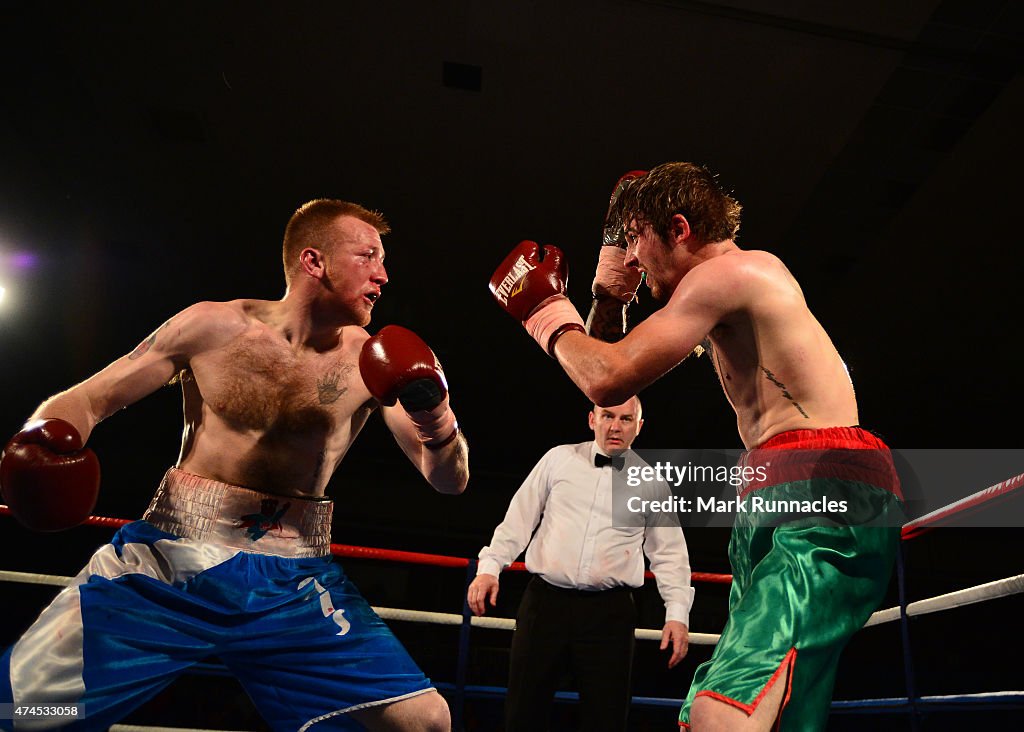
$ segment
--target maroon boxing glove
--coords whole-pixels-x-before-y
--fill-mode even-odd
[[[388,325],[364,343],[359,358],[359,369],[364,382],[372,395],[386,406],[392,406],[398,401],[408,413],[417,430],[420,440],[429,447],[436,448],[447,444],[455,438],[458,428],[454,415],[448,405],[448,387],[441,365],[432,350],[413,332],[400,326]]]
[[[544,259],[540,260],[540,246],[535,242],[526,240],[517,245],[494,272],[488,287],[496,300],[512,317],[525,322],[534,310],[551,297],[564,295],[568,276],[567,266],[564,262],[561,250],[551,245],[543,247]]]
[[[84,447],[82,439],[75,427],[64,420],[55,418],[29,421],[8,443],[0,460],[0,490],[13,515],[26,527],[39,531],[59,531],[79,525],[91,514],[97,500],[100,481],[99,463],[94,451]]]
[[[385,405],[392,406],[400,399],[407,410],[412,411],[435,408],[447,393],[448,387],[441,367],[434,353],[424,341],[411,331],[401,326],[388,325],[364,343],[359,358],[360,373],[371,394]]]
[[[490,291],[500,306],[513,317],[523,322],[531,336],[552,356],[555,341],[568,330],[584,331],[583,321],[565,295],[568,274],[561,250],[549,244],[543,248],[544,258],[540,260],[540,247],[534,241],[523,241],[511,252],[493,274],[489,284]]]

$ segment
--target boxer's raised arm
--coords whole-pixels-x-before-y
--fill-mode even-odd
[[[641,279],[639,269],[625,265],[627,243],[618,203],[623,192],[639,178],[645,175],[647,171],[635,170],[627,173],[620,178],[612,192],[604,221],[602,240],[595,277],[592,284],[593,303],[586,321],[586,334],[606,342],[616,342],[622,339],[628,329],[627,314],[629,305],[635,298]]]
[[[619,404],[648,386],[684,360],[724,318],[742,308],[749,289],[748,274],[739,270],[731,262],[709,261],[692,270],[677,287],[666,305],[635,326],[622,340],[615,343],[603,343],[576,333],[568,333],[555,344],[555,355],[569,376],[591,400],[600,406]]]
[[[35,411],[22,430],[9,441],[0,460],[0,491],[19,521],[35,530],[52,531],[67,529],[83,522],[95,506],[100,484],[100,470],[97,456],[84,445],[96,424],[111,414],[156,390],[187,366],[192,355],[219,345],[244,326],[244,317],[224,303],[199,303],[172,317],[131,352],[79,384],[46,400]]]
[[[188,366],[189,359],[202,351],[221,346],[245,327],[244,315],[225,303],[201,302],[183,310],[164,323],[130,353],[118,359],[88,379],[44,401],[33,413],[32,419],[60,418],[74,426],[83,442],[87,441],[94,427],[106,417],[157,390]]]

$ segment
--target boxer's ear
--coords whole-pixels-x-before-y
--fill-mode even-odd
[[[324,275],[325,269],[325,259],[323,253],[318,249],[311,247],[306,247],[299,253],[300,264],[303,271],[307,274],[317,279],[321,279]]]
[[[692,231],[688,221],[684,215],[680,213],[675,213],[670,222],[669,235],[669,243],[673,245],[678,244],[682,244],[690,238]]]

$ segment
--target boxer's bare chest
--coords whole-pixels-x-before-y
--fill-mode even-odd
[[[238,429],[271,432],[276,434],[329,433],[355,411],[365,399],[354,386],[360,385],[355,356],[342,347],[325,353],[296,352],[283,341],[258,331],[242,335],[224,348],[195,361],[192,365],[197,387],[207,408]]]

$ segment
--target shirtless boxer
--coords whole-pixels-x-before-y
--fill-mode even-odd
[[[447,384],[433,352],[412,332],[390,325],[371,339],[364,328],[387,280],[381,236],[389,230],[382,216],[352,203],[322,199],[304,204],[289,221],[282,246],[287,291],[280,301],[199,302],[169,319],[136,349],[83,382],[45,401],[8,445],[0,467],[0,486],[15,515],[30,527],[53,531],[80,522],[92,508],[99,479],[95,456],[83,446],[99,421],[167,384],[178,380],[183,388],[185,425],[179,461],[165,476],[143,520],[124,526],[0,661],[0,702],[78,702],[87,716],[70,729],[105,729],[157,692],[191,664],[216,655],[237,676],[270,726],[276,730],[369,728],[383,730],[449,730],[448,705],[330,557],[331,502],[324,496],[327,483],[371,413],[378,407],[402,450],[439,493],[460,494],[468,481],[468,449],[448,405]]]
[[[734,578],[730,598],[730,618],[711,660],[698,669],[679,723],[695,730],[767,730],[777,723],[785,730],[819,730],[825,727],[839,652],[884,597],[898,540],[899,487],[886,445],[859,427],[855,392],[844,364],[828,336],[808,308],[798,283],[779,259],[767,252],[742,250],[735,243],[741,207],[704,168],[688,163],[667,163],[637,177],[622,192],[613,210],[622,222],[626,249],[616,257],[601,256],[594,294],[616,293],[616,299],[602,306],[606,326],[609,312],[629,302],[642,274],[654,298],[665,305],[613,344],[585,336],[582,318],[564,295],[567,270],[558,249],[523,241],[495,272],[490,288],[500,305],[516,318],[592,400],[601,405],[617,403],[650,385],[699,349],[707,350],[728,399],[736,412],[740,436],[752,460],[770,450],[781,465],[794,455],[789,471],[760,487],[775,497],[834,491],[849,497],[859,510],[852,521],[799,520],[768,525],[738,517],[729,546]],[[852,469],[845,463],[848,454],[857,455]],[[800,463],[809,454],[820,462]]]

